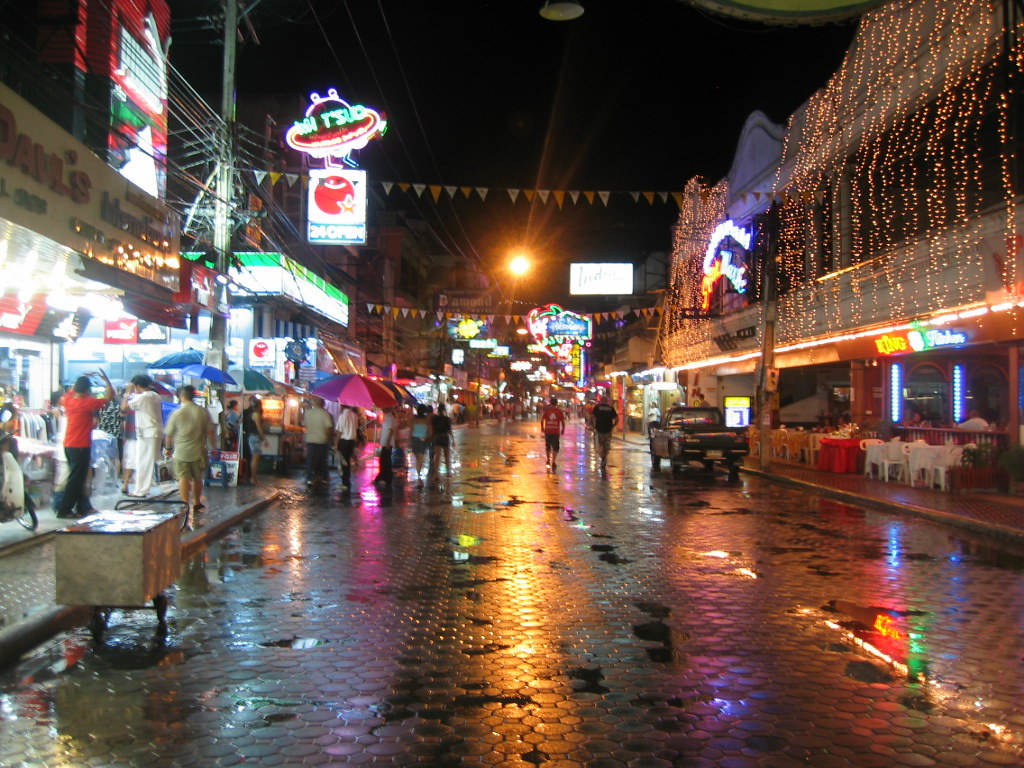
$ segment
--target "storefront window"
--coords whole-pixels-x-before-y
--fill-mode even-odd
[[[27,340],[18,340],[16,345],[0,346],[0,402],[13,402],[23,407],[36,409],[42,408],[50,393],[50,345]]]
[[[947,424],[950,420],[951,406],[949,399],[949,385],[942,371],[936,366],[929,364],[921,364],[908,371],[904,392],[904,420],[915,413],[920,414],[922,420],[933,425]]]
[[[978,410],[982,417],[989,421],[1005,425],[1008,420],[1007,403],[1008,389],[1006,377],[1002,371],[994,366],[984,365],[979,367],[971,373],[966,396],[967,410]]]

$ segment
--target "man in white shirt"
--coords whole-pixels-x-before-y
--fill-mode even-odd
[[[990,427],[989,423],[983,418],[977,410],[970,410],[968,414],[968,419],[956,425],[957,430],[972,431],[987,431]]]
[[[339,463],[343,486],[347,489],[351,487],[351,467],[357,442],[359,421],[355,408],[348,406],[343,406],[337,420],[335,431],[338,438]]]
[[[139,374],[132,377],[126,388],[128,406],[135,412],[135,421],[136,431],[134,489],[129,495],[136,497],[147,497],[152,487],[155,464],[159,456],[163,435],[162,412],[162,400],[153,388],[153,381],[148,375]]]

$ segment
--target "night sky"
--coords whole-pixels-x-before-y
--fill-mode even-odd
[[[679,191],[694,174],[714,182],[728,171],[744,119],[757,108],[780,123],[825,82],[840,63],[854,32],[855,24],[794,28],[755,25],[709,15],[676,0],[584,0],[586,14],[574,21],[552,22],[539,17],[540,0],[311,0],[264,0],[250,18],[258,44],[248,32],[240,48],[238,86],[241,115],[249,103],[279,97],[296,112],[273,116],[282,125],[297,119],[309,93],[336,87],[343,98],[385,110],[390,131],[357,157],[375,180],[492,188],[486,202],[442,196],[440,203],[394,191],[384,204],[412,211],[429,222],[440,247],[464,253],[494,271],[512,247],[525,246],[534,254],[538,272],[518,289],[517,298],[529,303],[551,295],[561,299],[570,260],[633,260],[652,250],[668,250],[676,206],[613,195],[611,206],[510,203],[505,188],[631,191]],[[220,48],[215,33],[202,33],[184,19],[217,10],[212,0],[174,2],[176,20],[171,62],[217,106]]]

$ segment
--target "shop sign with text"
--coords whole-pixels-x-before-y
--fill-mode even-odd
[[[911,330],[885,334],[873,340],[877,354],[887,355],[910,352],[918,352],[945,347],[956,347],[967,343],[969,338],[967,333],[959,330],[951,329],[935,329],[925,330]]]

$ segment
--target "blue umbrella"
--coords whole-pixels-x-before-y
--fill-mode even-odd
[[[203,353],[197,350],[190,349],[180,352],[172,353],[161,358],[154,362],[147,365],[147,369],[154,370],[178,370],[190,365],[199,364],[203,364]]]
[[[226,372],[218,368],[201,364],[190,364],[180,369],[180,373],[184,376],[188,376],[196,378],[202,378],[212,382],[226,384],[234,386],[237,385],[236,380]]]

